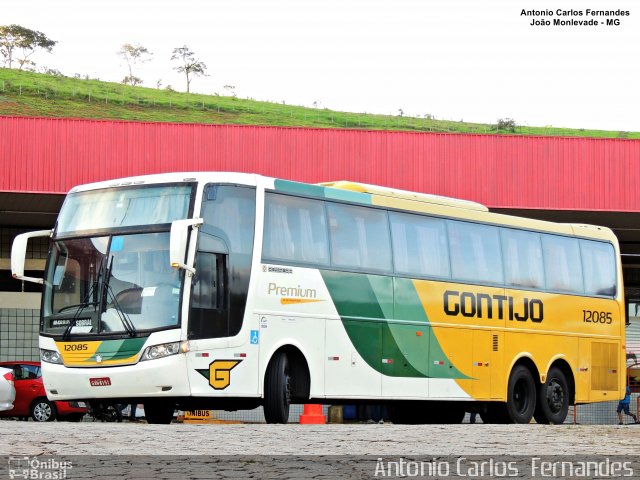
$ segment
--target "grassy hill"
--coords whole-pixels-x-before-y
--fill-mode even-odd
[[[169,90],[127,86],[117,83],[27,72],[0,68],[0,115],[7,115],[135,120],[139,121],[310,127],[325,128],[355,128],[360,129],[476,133],[487,133],[615,138],[640,138],[640,132],[627,132],[558,128],[518,126],[515,131],[501,130],[494,125],[440,120],[432,118],[420,118],[344,112],[251,100],[225,96],[181,93]]]

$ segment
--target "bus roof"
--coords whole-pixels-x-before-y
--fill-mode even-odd
[[[78,185],[72,188],[68,193],[72,193],[107,188],[154,184],[160,183],[187,182],[212,182],[235,183],[256,186],[261,175],[235,172],[208,172],[176,172],[156,174],[149,174],[115,179],[85,184]]]
[[[617,239],[612,231],[606,227],[582,224],[559,223],[491,212],[485,206],[476,202],[435,195],[425,194],[354,182],[344,181],[336,181],[317,184],[326,188],[359,193],[371,196],[371,204],[409,211],[419,212],[463,220],[488,223],[509,227],[528,229],[560,234],[605,240],[617,244]]]
[[[218,182],[243,184],[255,186],[263,185],[267,188],[274,188],[279,191],[316,196],[368,205],[374,205],[419,213],[424,213],[457,219],[488,223],[509,227],[530,229],[567,235],[607,240],[617,245],[617,240],[610,228],[581,224],[558,223],[490,212],[486,206],[476,202],[379,186],[347,181],[336,181],[311,184],[273,178],[255,174],[232,172],[207,172],[177,172],[136,176],[80,185],[71,189],[70,193],[106,188],[159,183],[186,182]]]
[[[488,208],[481,204],[471,201],[436,195],[420,193],[360,183],[345,181],[337,181],[333,182],[325,182],[317,184],[322,186],[348,190],[395,198],[399,198],[434,204],[487,212]]]

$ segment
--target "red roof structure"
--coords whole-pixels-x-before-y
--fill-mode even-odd
[[[0,192],[64,193],[77,184],[128,176],[173,171],[194,171],[209,170],[251,172],[287,179],[313,183],[323,181],[348,180],[473,200],[494,208],[640,212],[640,140],[433,133],[186,124],[15,117],[0,117],[0,151],[3,173],[0,177]]]

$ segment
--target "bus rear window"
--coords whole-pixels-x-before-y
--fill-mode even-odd
[[[585,284],[585,293],[589,295],[598,295],[615,296],[616,292],[616,266],[614,249],[611,245],[606,243],[586,240],[580,240],[581,253]]]

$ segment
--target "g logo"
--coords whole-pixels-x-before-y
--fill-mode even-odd
[[[222,390],[226,388],[230,385],[230,371],[234,368],[242,361],[240,360],[214,360],[209,366],[209,382],[210,386],[217,390]]]

